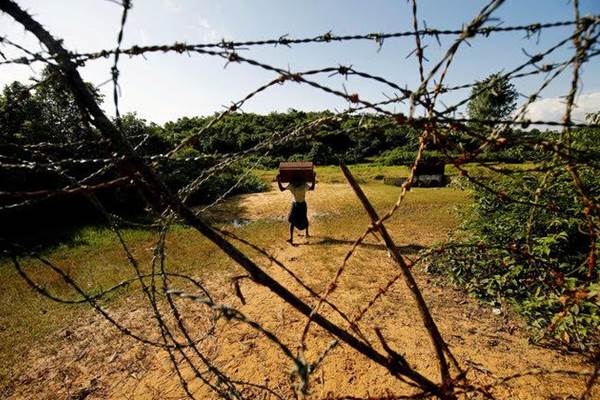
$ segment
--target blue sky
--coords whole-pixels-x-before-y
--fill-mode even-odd
[[[410,5],[406,0],[384,1],[248,1],[236,0],[210,1],[138,0],[133,2],[125,32],[124,46],[157,44],[214,42],[222,39],[241,40],[275,38],[288,33],[292,37],[311,37],[330,31],[337,35],[359,33],[404,31],[412,29]],[[203,55],[170,53],[131,58],[125,56],[120,63],[122,95],[120,101],[122,111],[135,111],[144,118],[159,123],[185,116],[212,114],[277,76],[249,65],[231,64],[225,68],[223,59]],[[415,89],[419,83],[415,58],[405,58],[415,47],[414,38],[387,39],[381,49],[371,41],[272,47],[256,47],[239,51],[243,56],[295,71],[349,64],[359,70],[382,76],[402,86]],[[119,5],[107,0],[78,0],[18,1],[58,37],[64,38],[66,46],[79,52],[94,51],[115,46],[121,11]],[[479,37],[470,41],[471,46],[461,46],[445,82],[452,85],[471,82],[501,70],[509,70],[527,60],[522,49],[532,54],[542,51],[568,35],[573,27],[543,30],[538,44],[536,38],[524,39],[523,32],[494,34],[488,38]],[[246,105],[243,111],[265,113],[293,108],[304,110],[343,109],[348,106],[344,100],[303,85],[289,83],[269,90]],[[504,26],[573,19],[572,4],[565,0],[509,0],[494,15]],[[484,5],[482,0],[419,0],[419,24],[425,20],[430,28],[455,29],[471,20]],[[568,91],[571,77],[570,69],[542,93],[544,98],[533,105],[529,117],[559,120],[564,109],[561,97]],[[600,109],[600,57],[584,65],[576,115],[580,120],[584,113]],[[381,85],[355,78],[324,77],[318,81],[334,88],[360,94],[361,98],[376,101],[385,99],[384,94],[392,94],[392,90]],[[0,34],[35,51],[40,49],[39,44],[8,16],[0,15]],[[20,66],[0,66],[0,85],[14,80],[25,80],[41,71],[41,65]],[[111,59],[91,62],[81,70],[84,78],[98,85],[110,78]],[[427,71],[438,61],[455,38],[442,38],[441,47],[434,38],[424,38]],[[543,75],[514,81],[520,93],[530,94],[540,85]],[[581,0],[581,14],[600,14],[600,0]],[[549,57],[546,62],[563,62],[574,54],[571,44]],[[448,106],[468,96],[468,90],[443,96],[441,100]],[[105,110],[114,116],[110,83],[100,88],[106,95]],[[2,47],[2,53],[16,56],[20,54],[9,47]],[[398,104],[395,111],[404,111],[406,107]]]

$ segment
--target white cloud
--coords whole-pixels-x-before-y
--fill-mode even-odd
[[[191,28],[195,29],[199,28],[202,36],[202,41],[207,42],[212,42],[221,39],[217,30],[213,28],[213,27],[205,17],[199,15],[197,18],[197,24]]]
[[[532,120],[554,121],[561,122],[565,112],[566,106],[564,98],[546,98],[532,103],[527,109],[526,118]],[[600,92],[593,92],[579,95],[575,100],[575,106],[572,111],[572,120],[575,122],[585,122],[585,113],[600,111]]]
[[[138,31],[139,43],[143,45],[148,45],[151,43],[148,35],[146,29],[142,28],[141,27]]]
[[[170,12],[175,13],[179,12],[181,9],[181,5],[176,3],[172,0],[162,0],[162,4],[163,8]]]

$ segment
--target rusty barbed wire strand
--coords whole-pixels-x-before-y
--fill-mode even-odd
[[[119,80],[120,72],[118,67],[120,52],[121,54],[121,46],[123,38],[129,10],[131,7],[131,0],[123,0],[122,5],[122,13],[117,40],[117,46],[113,52],[114,58],[113,66],[111,68],[111,73],[113,84],[113,101],[115,109],[115,113],[117,124],[120,124],[121,115],[119,109],[119,97],[120,93]]]

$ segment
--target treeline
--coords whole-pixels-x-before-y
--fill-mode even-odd
[[[282,161],[310,160],[319,165],[337,165],[340,159],[349,164],[361,162],[372,162],[388,165],[409,165],[413,162],[422,131],[409,125],[401,125],[385,116],[366,114],[347,116],[324,123],[293,140],[271,146],[267,155],[260,158],[259,164],[268,168],[274,168]],[[218,122],[206,128],[214,116],[202,117],[184,117],[174,122],[169,122],[159,129],[163,137],[176,143],[198,132],[202,132],[201,138],[191,145],[198,154],[220,154],[241,152],[263,143],[268,143],[281,134],[292,131],[294,127],[309,126],[310,122],[333,116],[332,112],[305,112],[292,109],[285,113],[272,113],[265,115],[249,113],[236,113],[228,115]],[[516,144],[502,148],[489,148],[478,154],[476,161],[517,163],[544,159],[545,155],[530,146]],[[444,143],[443,148],[456,149],[450,152],[450,156],[474,149],[482,143],[457,132],[447,132],[447,140],[453,143]],[[522,142],[534,142],[541,138],[552,139],[557,135],[554,131],[527,130],[512,130],[507,136],[518,138]],[[427,156],[446,157],[436,143],[429,143]]]

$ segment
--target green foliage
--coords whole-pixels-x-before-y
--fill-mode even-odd
[[[478,81],[472,90],[471,95],[472,97],[468,104],[468,112],[469,118],[478,120],[493,119],[502,119],[508,117],[515,110],[518,94],[514,86],[507,77],[502,76],[500,73],[495,73],[482,81]],[[474,123],[475,128],[484,129],[484,127]]]
[[[597,159],[600,154],[600,128],[582,128],[572,132],[571,135],[573,143],[573,147],[580,152],[583,152],[582,156],[588,159]]]
[[[585,121],[589,124],[600,124],[600,111],[596,111],[596,112],[587,113],[585,116]]]
[[[44,141],[59,143],[69,141],[88,139],[94,136],[85,122],[85,118],[81,113],[72,95],[68,90],[63,78],[60,74],[47,66],[42,72],[40,80],[35,86],[35,90],[31,91],[24,85],[18,82],[6,85],[0,98],[0,124],[1,132],[0,143],[11,143],[18,142],[29,144]],[[98,102],[102,103],[102,98],[97,90],[90,84],[90,89]]]
[[[377,158],[377,161],[383,165],[389,166],[400,165],[412,166],[415,160],[416,154],[415,150],[406,150],[402,148],[396,148],[385,152],[381,157]],[[438,151],[427,151],[423,153],[422,159],[424,160],[437,159],[444,158],[442,153]]]
[[[394,148],[401,147],[407,151],[416,149],[419,133],[409,126],[400,126],[380,116],[368,115],[357,115],[341,120],[325,123],[312,130],[307,130],[294,140],[270,147],[269,156],[261,159],[262,166],[269,168],[276,167],[280,161],[310,160],[319,165],[335,165],[342,159],[347,163],[356,163],[381,154],[385,151]],[[291,110],[286,113],[271,113],[267,115],[260,115],[248,113],[234,113],[227,116],[209,128],[205,128],[212,117],[204,117],[182,118],[177,121],[165,124],[163,136],[177,141],[202,130],[202,140],[192,145],[201,154],[219,154],[244,151],[258,144],[268,142],[273,135],[278,137],[293,128],[302,126],[321,118],[331,116],[331,112],[302,112]]]
[[[262,192],[268,189],[266,184],[254,174],[247,174],[245,164],[236,164],[227,167],[214,174],[209,174],[191,195],[186,204],[192,206],[211,203],[225,193],[232,195],[246,193]],[[164,161],[159,170],[167,185],[174,190],[180,190],[195,180],[202,172],[215,164],[216,158],[200,158],[196,160],[189,159],[201,155],[196,150],[188,149],[179,154],[177,158]]]
[[[496,192],[509,197],[498,196],[477,186],[469,185],[473,194],[473,207],[466,213],[462,227],[470,245],[465,247],[457,242],[446,246],[430,259],[429,272],[447,274],[453,282],[466,288],[479,298],[492,304],[509,303],[537,329],[540,335],[558,340],[571,347],[583,349],[599,345],[600,309],[597,279],[599,269],[589,257],[591,244],[590,237],[579,228],[586,225],[584,209],[569,175],[565,172],[551,175],[538,203],[549,205],[532,210],[529,204],[505,200],[510,199],[526,200],[528,194],[537,187],[540,176],[518,172],[509,177],[498,178],[485,182]],[[580,168],[583,183],[597,201],[600,196],[600,175],[597,170]],[[528,227],[528,220],[531,212],[535,212],[532,225]]]

